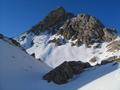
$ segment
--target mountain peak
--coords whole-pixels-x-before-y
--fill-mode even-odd
[[[35,33],[35,34],[39,34],[39,32],[42,32],[47,30],[51,31],[49,30],[52,29],[52,32],[56,32],[54,30],[58,29],[61,25],[63,25],[64,22],[68,19],[72,18],[74,15],[71,13],[66,12],[64,8],[63,7],[59,7],[55,9],[48,13],[48,15],[41,21],[30,30],[31,31]]]
[[[66,12],[64,8],[64,7],[61,6],[53,10],[51,10],[55,12],[59,11]]]

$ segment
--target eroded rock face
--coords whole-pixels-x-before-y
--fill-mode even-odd
[[[68,62],[73,71],[74,74],[79,74],[86,68],[87,68],[91,67],[89,63],[84,63],[80,61],[70,61]]]
[[[51,71],[47,73],[47,74],[43,76],[43,79],[48,81],[49,82],[53,81],[54,83],[58,84],[62,84],[66,83],[71,79],[72,79],[75,74],[79,74],[83,71],[84,71],[85,68],[89,68],[90,66],[90,64],[88,63],[84,63],[80,61],[72,61],[68,62],[66,61]]]
[[[109,50],[106,51],[111,52],[115,52],[120,50],[120,40],[115,40],[117,41],[114,41],[107,45],[107,49]]]
[[[65,40],[61,38],[56,38],[58,39],[55,38],[53,39],[48,41],[48,43],[55,43],[55,46],[59,46],[65,44],[67,42]]]
[[[103,39],[104,41],[109,42],[115,39],[117,36],[115,33],[117,33],[117,31],[113,29],[108,28],[104,28],[103,30],[104,34]]]
[[[81,45],[81,43],[86,45],[87,47],[92,44],[96,42],[98,42],[107,41],[107,42],[112,40],[116,38],[115,34],[115,30],[109,29],[110,28],[105,28],[105,27],[99,20],[92,16],[85,14],[82,14],[78,15],[78,16],[71,19],[67,20],[60,30],[59,32],[58,30],[58,34],[59,34],[65,37],[65,39],[69,40],[70,39],[75,40],[77,39],[76,45],[79,46]]]

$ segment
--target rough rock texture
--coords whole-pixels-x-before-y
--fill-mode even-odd
[[[93,47],[94,49],[99,48],[101,48],[101,43],[99,43]]]
[[[62,84],[66,83],[71,79],[73,78],[74,74],[78,74],[82,72],[85,68],[89,68],[90,66],[90,64],[88,63],[84,63],[80,61],[72,61],[68,62],[66,61],[64,62],[60,65],[51,71],[47,73],[47,74],[43,76],[43,79],[48,81],[49,82],[53,81],[54,83],[58,84]]]
[[[58,39],[55,38],[53,39],[48,41],[48,43],[55,43],[56,46],[59,46],[65,44],[67,42],[65,40],[61,38],[56,38]]]
[[[60,7],[52,11],[39,23],[33,27],[30,31],[34,32],[35,34],[39,34],[39,32],[42,32],[47,30],[51,33],[55,33],[61,25],[63,25],[64,22],[68,19],[72,18],[74,15],[71,13],[66,12],[63,7]]]
[[[88,46],[96,42],[98,42],[107,41],[107,42],[112,40],[116,38],[117,37],[113,34],[117,32],[116,31],[112,29],[105,28],[105,27],[99,20],[92,16],[85,14],[82,14],[78,15],[78,16],[71,19],[67,20],[60,30],[59,29],[58,34],[62,35],[66,38],[65,39],[69,40],[70,39],[74,40],[77,39],[77,42],[75,43],[78,47],[79,46],[82,44],[86,44],[84,45]]]
[[[97,62],[97,57],[94,57],[90,59],[89,62],[93,63]]]
[[[115,39],[116,37],[115,33],[117,33],[117,31],[113,29],[108,28],[104,28],[103,30],[104,34],[103,38],[105,42],[106,41],[109,42]]]
[[[112,42],[108,45],[107,46],[108,50],[106,51],[110,52],[114,52],[120,50],[120,40],[115,41]]]
[[[74,74],[78,74],[82,72],[83,70],[83,69],[91,67],[89,63],[84,63],[80,61],[70,61],[68,62],[73,71]]]

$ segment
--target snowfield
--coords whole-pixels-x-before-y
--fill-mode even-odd
[[[23,51],[18,48],[18,47],[11,45],[8,43],[2,40],[0,40],[0,90],[32,90],[38,87],[36,86],[39,85],[42,75],[43,75],[51,69],[50,67],[49,67],[45,64],[37,60],[36,60],[32,57],[28,55]]]
[[[39,61],[28,55],[23,51],[19,48],[6,42],[7,41],[0,40],[0,90],[120,90],[120,64],[115,62],[108,64],[100,66],[96,66],[92,68],[87,69],[86,71],[81,74],[74,77],[69,83],[61,85],[57,85],[53,83],[49,83],[44,80],[42,80],[42,76],[46,73],[52,69],[53,68],[51,68],[42,62]],[[59,55],[59,50],[64,47],[65,51],[69,51],[71,49],[64,46],[63,47],[59,47],[57,48],[53,47],[51,48],[55,48],[56,52],[54,50],[51,56],[56,54]],[[67,54],[71,56],[73,59],[73,57],[76,59],[73,54],[72,51],[72,50],[76,50],[76,53],[74,54],[78,54],[77,49],[75,46],[74,49],[71,50],[70,53],[66,53]],[[59,60],[60,56],[54,56],[57,57],[54,59],[53,57],[49,60],[55,59],[54,60],[56,59]],[[84,54],[88,55],[89,51],[88,53],[83,53],[83,51],[80,51]],[[64,56],[65,52],[60,54],[63,56]],[[66,58],[66,59],[71,60],[70,58]],[[55,66],[57,66],[53,64],[55,63],[50,64]],[[80,47],[83,48],[84,48],[84,46]],[[69,44],[68,46],[70,47]],[[49,47],[51,47],[50,45]],[[85,50],[87,50],[86,48]]]
[[[54,38],[64,38],[64,37],[54,34],[56,35],[51,35],[47,34],[47,32],[43,33],[41,33],[41,34],[37,36],[32,35],[32,36],[31,35],[27,35],[25,39],[22,41],[20,41],[22,35],[23,36],[24,34],[21,35],[20,38],[16,39],[19,43],[24,42],[24,44],[20,44],[24,47],[29,47],[26,50],[28,54],[33,55],[31,54],[35,54],[35,58],[37,59],[41,59],[42,60],[51,67],[54,68],[58,66],[65,61],[76,61],[89,62],[93,57],[97,57],[97,62],[93,63],[90,62],[90,64],[94,66],[95,65],[98,63],[101,63],[101,61],[113,56],[120,56],[120,50],[115,52],[108,52],[107,49],[108,51],[107,45],[112,42],[107,43],[109,42],[107,42],[101,43],[101,47],[99,48],[95,48],[93,47],[97,45],[98,44],[100,43],[96,43],[91,46],[91,48],[86,48],[85,45],[83,45],[79,47],[75,46],[71,46],[71,42],[75,42],[70,40],[67,43],[60,46],[57,46],[53,43],[49,43],[48,45],[48,41],[53,39]],[[33,38],[33,44],[31,47],[28,42],[30,42],[29,39],[30,37],[34,37]],[[120,37],[119,37],[115,39],[118,40],[116,41],[120,40]],[[27,41],[26,43],[26,38],[28,38]]]

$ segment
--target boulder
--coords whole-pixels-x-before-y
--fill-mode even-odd
[[[68,62],[73,71],[74,74],[79,74],[86,68],[87,68],[91,67],[89,63],[84,63],[80,61],[71,61],[69,62]]]
[[[59,84],[63,84],[68,82],[68,80],[72,78],[74,74],[72,70],[72,69],[68,63],[69,62],[65,62],[63,63],[59,66],[54,69],[46,74],[46,75],[43,76],[43,79],[48,81],[49,82],[53,81],[54,83]]]
[[[97,57],[94,57],[90,59],[89,62],[93,63],[97,62]]]
[[[48,81],[49,82],[53,81],[54,83],[58,84],[62,84],[66,83],[71,79],[72,79],[75,74],[79,74],[84,71],[85,68],[87,68],[91,67],[89,63],[84,63],[80,61],[72,61],[68,62],[66,61],[64,62],[60,65],[51,71],[47,73],[47,74],[43,76],[43,79]]]

